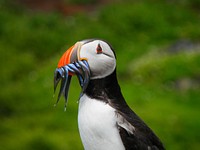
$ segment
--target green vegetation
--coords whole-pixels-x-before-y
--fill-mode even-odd
[[[199,109],[200,105],[200,46],[197,44],[200,40],[200,19],[199,12],[200,4],[197,0],[173,1],[163,2],[155,0],[153,1],[134,2],[128,1],[118,2],[114,4],[110,4],[99,7],[94,11],[87,13],[79,13],[69,16],[65,16],[55,12],[34,12],[5,1],[0,1],[0,62],[1,72],[0,77],[1,81],[0,98],[0,149],[9,150],[21,149],[22,150],[40,150],[69,149],[67,150],[83,149],[78,133],[77,122],[77,112],[78,106],[77,102],[80,90],[77,79],[73,78],[70,90],[69,100],[67,111],[64,112],[64,102],[63,98],[55,109],[53,106],[57,99],[53,97],[53,73],[59,59],[63,52],[77,41],[87,38],[100,38],[109,41],[113,46],[117,55],[117,68],[119,81],[126,100],[131,107],[156,133],[161,139],[167,149],[179,150],[186,149],[199,149],[200,145],[200,118],[199,120],[200,113]],[[193,46],[189,48],[185,48],[181,47],[178,52],[170,51],[170,45],[181,40],[186,40],[192,42]]]

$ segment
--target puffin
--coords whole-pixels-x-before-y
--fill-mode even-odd
[[[133,110],[127,104],[123,96],[117,79],[116,68],[116,55],[111,45],[106,41],[99,39],[85,39],[87,40],[78,41],[63,54],[59,61],[54,73],[54,94],[58,85],[60,82],[60,89],[58,93],[57,101],[55,105],[59,102],[61,95],[63,95],[65,99],[65,110],[68,100],[68,93],[72,76],[77,76],[81,89],[79,98],[78,117],[78,127],[82,143],[85,150],[163,150],[165,149],[161,141],[155,134]]]

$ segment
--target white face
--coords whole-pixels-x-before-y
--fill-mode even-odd
[[[83,44],[80,50],[80,59],[87,59],[88,63],[90,67],[91,73],[91,79],[94,79],[103,78],[111,74],[114,70],[116,66],[116,59],[114,54],[110,47],[106,42],[99,40],[95,40],[84,44],[85,41],[81,41],[80,43],[84,43]]]

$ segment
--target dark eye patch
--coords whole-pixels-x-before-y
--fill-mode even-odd
[[[96,49],[96,53],[99,54],[103,53],[102,46],[101,48],[100,44],[98,44]]]

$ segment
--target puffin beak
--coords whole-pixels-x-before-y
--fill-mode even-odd
[[[60,90],[58,96],[57,101],[55,105],[56,106],[59,101],[62,94],[64,95],[65,99],[65,110],[66,108],[66,107],[68,99],[68,93],[70,85],[71,77],[75,75],[77,75],[79,82],[80,85],[82,89],[82,91],[80,97],[84,93],[86,89],[90,79],[90,72],[89,65],[86,59],[84,59],[80,58],[80,51],[82,44],[83,43],[78,42],[73,46],[71,47],[63,54],[58,63],[58,67],[56,69],[54,73],[54,94],[55,92],[58,84],[61,80]]]

